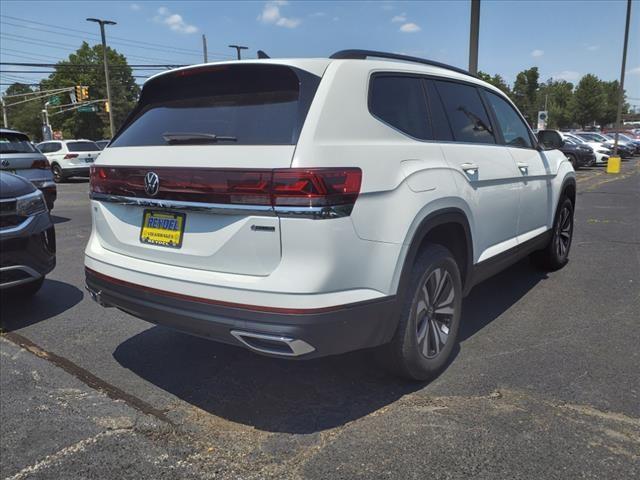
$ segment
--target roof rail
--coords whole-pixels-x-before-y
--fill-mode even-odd
[[[364,59],[371,57],[383,58],[423,64],[437,67],[457,72],[468,76],[477,77],[466,70],[439,62],[422,58],[398,54],[389,53],[385,52],[368,50],[351,49],[349,50],[342,50],[333,54],[328,58],[335,59]]]

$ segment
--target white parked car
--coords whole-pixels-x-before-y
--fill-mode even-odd
[[[595,155],[596,159],[595,161],[596,165],[603,165],[607,164],[609,157],[612,153],[612,150],[605,146],[601,143],[596,141],[589,141],[580,137],[580,136],[569,133],[562,133],[562,136],[566,139],[571,139],[574,143],[587,145],[592,148]]]
[[[566,264],[571,243],[576,189],[575,174],[566,157],[556,148],[563,143],[556,131],[541,132],[540,143],[515,107],[501,91],[462,70],[426,60],[384,53],[352,50],[340,52],[327,59],[248,60],[191,66],[156,75],[147,81],[132,115],[91,169],[91,188],[93,227],[85,252],[86,284],[95,301],[158,324],[276,357],[312,358],[377,346],[386,365],[407,378],[430,379],[443,369],[458,339],[463,296],[476,284],[530,253],[543,268],[558,269]]]
[[[99,146],[94,142],[90,140],[79,139],[77,140],[60,140],[46,141],[38,144],[37,147],[47,158],[51,166],[55,182],[59,183],[71,177],[89,177],[89,168],[101,152]]]

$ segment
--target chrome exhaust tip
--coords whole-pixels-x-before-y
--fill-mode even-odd
[[[90,287],[87,285],[85,285],[85,289],[89,294],[93,300],[101,306],[105,308],[109,308],[113,307],[113,306],[103,301],[101,295],[102,291],[100,290],[95,290]]]
[[[232,330],[231,335],[251,350],[261,353],[290,357],[295,357],[307,354],[315,351],[315,348],[303,340],[277,335],[272,335]]]

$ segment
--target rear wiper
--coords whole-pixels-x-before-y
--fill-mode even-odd
[[[236,142],[238,137],[230,136],[223,136],[207,133],[191,132],[180,132],[176,133],[170,132],[165,132],[162,136],[165,141],[170,144],[192,144],[215,143],[222,141]]]

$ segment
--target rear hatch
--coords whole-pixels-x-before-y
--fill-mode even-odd
[[[81,165],[94,163],[95,159],[101,154],[101,150],[95,142],[84,140],[77,140],[73,141],[67,141],[66,145],[69,152],[65,158],[69,159],[71,163]]]
[[[212,271],[251,275],[268,275],[278,265],[281,255],[279,220],[273,213],[269,191],[273,170],[290,166],[299,134],[320,79],[314,74],[286,65],[248,63],[212,65],[179,70],[156,77],[145,84],[138,105],[91,171],[92,197],[101,204],[93,213],[98,240],[105,249],[154,262]]]
[[[18,132],[14,132],[0,131],[0,169],[14,173],[21,174],[20,170],[37,169],[48,169],[49,167],[46,157],[33,146],[26,135]]]

